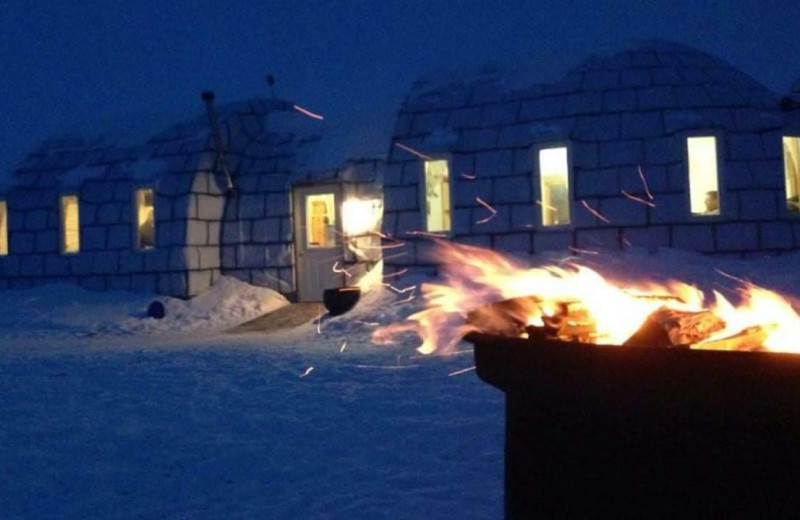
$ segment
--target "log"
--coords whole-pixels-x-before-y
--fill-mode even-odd
[[[691,349],[720,350],[730,351],[741,350],[764,350],[764,343],[771,333],[778,329],[778,324],[767,324],[763,325],[758,325],[746,328],[736,334],[723,338],[700,343],[691,344]]]
[[[468,314],[466,321],[476,330],[481,332],[513,337],[517,337],[524,332],[527,322],[531,316],[538,313],[540,301],[537,297],[521,297],[493,303],[478,308]]]
[[[580,302],[560,302],[558,308],[558,312],[552,316],[543,316],[542,320],[545,326],[544,328],[551,339],[559,339],[571,341],[591,342],[596,332],[596,322],[591,316],[587,308]]]
[[[676,310],[662,307],[651,314],[638,330],[627,340],[622,344],[628,346],[673,347],[687,347],[693,344],[699,343],[711,336],[712,334],[725,328],[725,322],[709,310],[694,312]]]

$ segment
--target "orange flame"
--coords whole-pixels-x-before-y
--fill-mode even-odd
[[[711,310],[726,323],[726,327],[705,341],[729,336],[755,325],[773,325],[763,346],[770,350],[800,352],[800,318],[786,298],[777,293],[749,284],[742,288],[742,301],[737,307],[715,291],[713,301],[707,302],[701,289],[682,282],[672,281],[663,284],[649,283],[625,286],[615,284],[588,267],[573,265],[565,266],[527,267],[496,252],[477,247],[436,240],[433,254],[440,267],[442,283],[423,283],[420,288],[427,307],[411,316],[406,321],[379,328],[373,335],[373,341],[379,344],[393,343],[401,335],[411,332],[418,334],[422,341],[419,351],[426,355],[438,350],[450,352],[466,333],[478,328],[465,322],[469,313],[494,302],[533,296],[537,303],[526,310],[529,324],[541,324],[543,317],[551,315],[561,302],[579,302],[597,326],[592,341],[602,344],[622,344],[639,329],[651,313],[662,307],[687,311]],[[703,348],[700,342],[695,348]]]

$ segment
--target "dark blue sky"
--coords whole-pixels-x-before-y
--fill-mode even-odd
[[[748,72],[774,90],[785,91],[792,80],[800,76],[800,4],[797,0],[663,1],[477,1],[398,0],[366,1],[307,0],[238,2],[233,0],[125,0],[5,0],[0,7],[1,114],[0,179],[4,179],[17,160],[38,141],[54,133],[98,119],[122,120],[141,112],[155,113],[166,121],[200,109],[199,92],[212,87],[222,102],[266,93],[265,75],[271,71],[278,79],[276,93],[325,115],[327,119],[346,124],[400,96],[418,74],[431,70],[474,65],[486,61],[517,63],[541,72],[544,79],[573,65],[596,48],[613,48],[630,39],[667,38],[711,52]]]

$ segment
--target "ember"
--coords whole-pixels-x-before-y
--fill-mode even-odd
[[[419,350],[426,354],[441,349],[447,352],[468,332],[483,332],[521,338],[550,339],[607,345],[670,347],[716,350],[750,350],[797,351],[800,347],[795,339],[800,336],[800,317],[785,298],[777,293],[746,283],[740,288],[741,302],[736,306],[714,290],[711,300],[697,287],[675,281],[662,284],[649,283],[632,286],[608,280],[592,269],[577,265],[530,268],[493,251],[435,239],[435,256],[441,267],[442,283],[429,283],[421,285],[421,292],[428,305],[425,309],[409,317],[408,321],[379,329],[372,338],[376,343],[390,343],[397,334],[413,331],[424,340]]]

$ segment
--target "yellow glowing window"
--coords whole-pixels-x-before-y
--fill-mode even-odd
[[[333,193],[309,195],[306,198],[306,223],[307,245],[310,248],[334,247],[336,245],[335,210],[335,197]]]
[[[0,200],[0,256],[8,255],[8,221],[7,204],[5,200]]]
[[[687,141],[689,169],[690,208],[692,215],[720,215],[716,140],[715,136],[703,136],[701,137],[689,137]]]
[[[451,230],[451,211],[448,162],[444,160],[425,161],[425,190],[426,212],[426,230],[433,232],[446,232]]]
[[[155,224],[154,195],[152,189],[138,189],[135,193],[136,223],[136,245],[138,249],[150,249],[154,247],[155,243]]]
[[[800,212],[800,137],[783,137],[784,163],[787,207],[789,211],[796,212]]]
[[[79,220],[79,205],[77,196],[69,195],[61,197],[60,201],[62,253],[77,253],[80,249]]]
[[[547,226],[565,225],[570,223],[569,167],[567,149],[566,147],[558,147],[539,150],[539,166],[542,218],[542,225]]]

